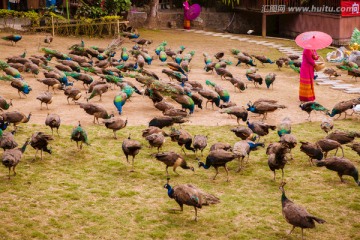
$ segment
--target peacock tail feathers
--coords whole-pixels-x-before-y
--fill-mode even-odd
[[[9,67],[9,66],[6,62],[2,61],[0,61],[0,70],[4,70],[4,69]]]
[[[130,98],[135,91],[134,88],[133,88],[130,86],[126,85],[121,91],[125,93],[127,96],[127,98]]]
[[[292,68],[295,72],[300,73],[300,68],[297,67],[292,64],[288,65],[291,67],[289,68]]]
[[[233,64],[233,62],[229,60],[225,60],[224,62],[228,65],[229,65],[229,66]]]
[[[81,69],[86,72],[96,73],[96,70],[92,67],[82,67]]]
[[[277,131],[279,137],[280,137],[286,134],[290,134],[291,132],[291,130],[285,129],[281,129]]]
[[[81,75],[79,73],[75,72],[64,72],[65,76],[69,76],[75,78],[75,79],[79,77]]]
[[[315,102],[311,105],[311,109],[312,109],[316,111],[328,111],[328,109],[327,109],[320,104]]]
[[[188,53],[193,57],[195,55],[195,51],[193,50]]]
[[[84,144],[85,143],[89,145],[87,134],[85,131],[81,126],[79,126],[75,128],[72,133],[71,137],[74,138],[79,132],[82,137],[83,135],[84,140]]]
[[[215,83],[210,81],[211,80],[206,80],[205,82],[207,86],[217,87],[216,86],[216,84]]]
[[[241,51],[237,49],[232,49],[230,50],[233,55],[238,55]]]
[[[3,75],[5,76],[1,76],[0,79],[0,80],[9,81],[13,81],[14,79],[15,78],[9,75]]]

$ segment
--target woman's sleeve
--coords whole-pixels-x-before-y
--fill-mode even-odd
[[[310,64],[310,65],[315,66],[315,62],[313,58],[312,57],[312,52],[309,50],[305,50],[303,54],[303,56],[304,60]]]

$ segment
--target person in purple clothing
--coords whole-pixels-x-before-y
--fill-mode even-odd
[[[186,0],[183,2],[184,14],[184,29],[190,29],[190,21],[186,16],[187,11],[188,11],[190,6],[189,5],[188,0]]]

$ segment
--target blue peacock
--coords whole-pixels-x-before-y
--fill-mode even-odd
[[[223,102],[229,102],[230,100],[230,95],[228,91],[224,89],[220,86],[209,80],[206,80],[206,85],[214,87],[214,90],[219,94],[220,98]]]

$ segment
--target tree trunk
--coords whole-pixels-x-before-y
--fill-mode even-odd
[[[157,13],[159,4],[159,0],[151,0],[150,3],[150,10],[149,14],[147,18],[147,27],[151,29],[153,29],[157,28]]]

